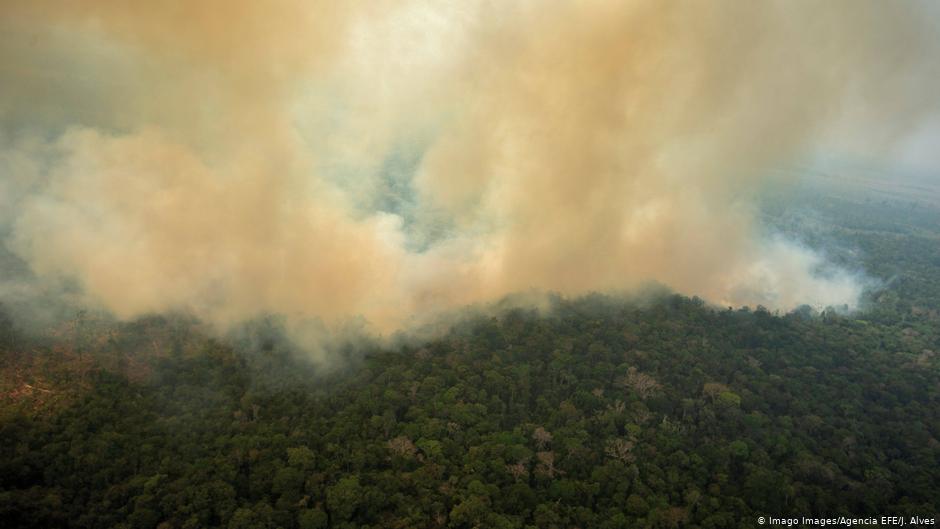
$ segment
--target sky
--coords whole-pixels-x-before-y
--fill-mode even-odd
[[[222,328],[265,314],[338,325],[355,319],[384,334],[435,314],[521,292],[625,292],[654,281],[720,305],[760,305],[785,311],[800,305],[855,305],[868,280],[857,270],[829,266],[822,251],[807,248],[756,223],[755,199],[764,187],[793,177],[780,169],[827,157],[917,168],[918,175],[935,174],[940,71],[937,9],[931,3],[907,1],[460,1],[378,0],[373,2],[170,0],[152,2],[5,0],[0,5],[0,231],[4,246],[27,270],[2,279],[0,298],[67,299],[126,319],[168,311],[185,311]]]

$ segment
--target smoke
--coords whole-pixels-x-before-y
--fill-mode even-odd
[[[271,312],[295,321],[319,320],[327,327],[360,320],[387,332],[437,312],[531,290],[567,294],[635,288],[652,280],[715,302],[790,309],[804,303],[853,306],[864,284],[846,271],[828,270],[820,256],[792,242],[765,237],[754,221],[752,199],[781,166],[831,148],[890,157],[912,130],[937,117],[938,35],[933,7],[915,2],[426,2],[414,0],[368,2],[236,1],[123,3],[104,0],[80,2],[11,1],[0,6],[0,185],[6,244],[42,282],[69,280],[80,286],[84,303],[123,317],[184,309],[222,327]]]

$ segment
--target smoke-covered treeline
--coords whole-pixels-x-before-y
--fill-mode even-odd
[[[778,316],[765,309],[727,309],[659,291],[641,300],[597,295],[571,300],[555,296],[539,311],[511,305],[464,318],[433,338],[413,338],[393,347],[361,343],[330,349],[351,369],[326,371],[297,353],[279,318],[260,319],[221,340],[190,316],[163,316],[122,323],[82,314],[52,334],[30,335],[0,318],[0,351],[3,355],[0,425],[0,519],[15,527],[239,528],[400,527],[750,527],[761,514],[869,516],[884,512],[923,517],[935,512],[940,464],[940,368],[940,252],[937,210],[929,206],[822,196],[815,190],[798,203],[817,212],[800,223],[775,204],[765,206],[772,223],[811,242],[821,240],[855,255],[832,254],[832,260],[859,259],[867,269],[893,277],[866,295],[864,313],[815,312],[809,307]]]
[[[785,166],[810,161],[819,153],[902,161],[935,129],[938,82],[936,8],[924,2],[520,2],[265,2],[71,2],[9,0],[0,5],[0,189],[4,243],[37,279],[28,286],[7,280],[3,291],[49,293],[122,318],[180,310],[222,327],[274,312],[294,321],[319,320],[328,328],[361,318],[374,330],[388,332],[443,311],[533,289],[567,294],[630,289],[652,280],[717,303],[758,304],[788,310],[805,302],[817,306],[855,304],[866,283],[843,267],[819,275],[824,257],[781,237],[768,237],[754,221],[753,196]]]

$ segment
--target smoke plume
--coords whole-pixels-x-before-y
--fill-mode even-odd
[[[269,312],[334,324],[361,317],[378,330],[393,330],[434,312],[531,290],[570,293],[631,289],[653,280],[715,302],[789,309],[803,303],[854,305],[862,285],[845,270],[820,274],[821,257],[789,241],[767,236],[754,221],[753,198],[779,167],[830,147],[888,156],[910,131],[937,117],[940,39],[933,7],[915,2],[577,1],[452,2],[180,1],[151,2],[7,0],[0,8],[0,218],[8,246],[41,281],[73,281],[86,302],[123,318],[181,309],[223,326]]]

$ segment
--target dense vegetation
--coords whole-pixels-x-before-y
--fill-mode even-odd
[[[764,310],[713,308],[694,298],[663,294],[639,302],[597,295],[575,300],[556,299],[544,313],[517,309],[468,319],[438,339],[369,352],[342,372],[323,377],[264,325],[253,329],[250,341],[214,341],[184,318],[156,317],[130,323],[104,323],[82,316],[49,337],[24,336],[7,318],[0,318],[0,345],[5,359],[3,414],[0,418],[0,525],[11,527],[245,528],[394,527],[478,527],[487,528],[754,527],[757,515],[936,515],[940,501],[940,363],[937,312],[940,306],[937,232],[907,222],[903,232],[854,224],[845,214],[825,231],[803,231],[808,239],[834,236],[861,255],[864,266],[888,281],[870,295],[868,311],[852,315],[806,308],[781,316]]]

